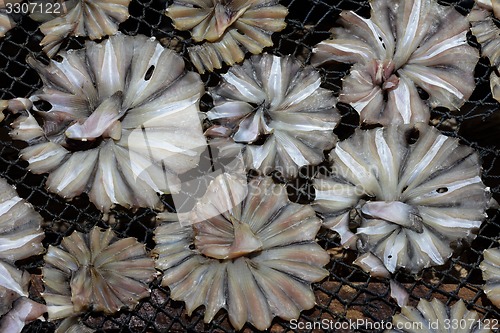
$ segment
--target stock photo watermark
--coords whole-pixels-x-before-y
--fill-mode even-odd
[[[324,319],[316,321],[303,321],[295,319],[288,322],[292,330],[324,330],[348,332],[353,332],[359,330],[367,330],[380,331],[393,329],[407,331],[449,330],[465,330],[478,329],[495,330],[500,328],[500,324],[498,319],[490,319],[476,320],[475,318],[461,319],[449,319],[430,321],[425,323],[419,322],[402,322],[382,321],[374,322],[367,319],[358,318],[360,319],[335,320],[329,319]]]

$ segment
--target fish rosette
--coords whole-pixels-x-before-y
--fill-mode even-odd
[[[500,29],[494,20],[500,20],[500,2],[497,0],[477,0],[475,5],[467,17],[471,25],[471,30],[476,39],[481,46],[481,51],[482,55],[488,57],[490,63],[495,69],[490,76],[490,85],[493,96],[500,103]]]
[[[59,246],[49,246],[45,259],[45,265],[42,270],[45,291],[42,295],[47,305],[49,320],[53,321],[63,319],[60,326],[79,330],[78,316],[87,311],[101,311],[107,314],[111,314],[123,309],[133,309],[140,299],[149,296],[150,292],[148,285],[156,275],[153,259],[148,256],[144,245],[140,243],[133,237],[118,239],[111,229],[102,230],[95,226],[87,235],[76,231],[64,238]]]
[[[432,265],[442,265],[452,254],[454,248],[475,238],[474,231],[478,229],[485,218],[490,196],[489,190],[481,181],[481,165],[479,157],[472,148],[459,144],[458,139],[442,135],[434,128],[424,124],[419,124],[413,127],[402,125],[364,131],[359,129],[349,138],[339,143],[330,155],[333,168],[332,174],[314,180],[316,195],[314,204],[317,211],[324,215],[324,224],[339,233],[343,245],[357,248],[361,253],[370,253],[377,257],[391,273],[402,267],[414,273]],[[376,261],[370,260],[373,270],[381,270]]]
[[[35,0],[30,3],[36,4],[34,12],[29,16],[33,19],[40,22],[45,22],[38,28],[45,36],[40,43],[44,51],[49,57],[53,57],[57,52],[63,40],[68,36],[87,37],[93,40],[99,39],[105,36],[117,34],[119,24],[127,19],[129,16],[128,6],[131,0],[68,0],[64,1],[56,0]]]
[[[271,37],[273,33],[283,30],[286,26],[284,19],[288,13],[287,8],[279,4],[277,0],[174,0],[173,4],[166,9],[166,15],[172,19],[175,28],[179,30],[190,30],[193,40],[199,44],[189,47],[188,52],[190,59],[200,73],[221,68],[224,62],[230,66],[243,60],[247,51],[253,54],[260,54],[264,48],[274,45]]]
[[[292,203],[288,200],[285,187],[274,183],[270,177],[253,179],[246,187],[226,173],[213,180],[198,206],[204,209],[195,209],[197,222],[191,225],[184,225],[166,216],[159,216],[163,223],[155,230],[156,252],[158,256],[156,267],[163,271],[162,285],[170,287],[172,299],[185,301],[188,315],[201,305],[205,306],[205,322],[210,322],[221,308],[226,309],[231,323],[239,331],[247,321],[260,330],[267,329],[276,315],[287,321],[298,317],[301,311],[315,306],[315,297],[310,284],[321,280],[328,275],[328,271],[321,268],[329,262],[329,254],[314,241],[321,224],[311,207]]]
[[[488,249],[483,252],[483,256],[484,258],[480,265],[480,267],[483,273],[483,278],[486,282],[483,288],[484,291],[493,304],[499,308],[500,308],[500,248],[491,248],[493,249]]]
[[[474,69],[479,57],[478,51],[467,43],[468,21],[453,8],[439,5],[436,0],[375,0],[371,2],[371,17],[367,19],[351,11],[345,11],[340,14],[339,27],[332,29],[332,38],[318,44],[313,51],[312,65],[317,66],[330,61],[344,62],[354,64],[350,72],[344,79],[339,101],[350,104],[360,115],[360,121],[364,123],[385,125],[392,124],[428,122],[430,115],[430,108],[442,107],[454,110],[460,107],[470,96],[475,87],[474,76]],[[428,94],[428,99],[423,100],[417,86]]]
[[[67,198],[72,198],[85,192],[99,209],[107,212],[115,204],[127,207],[162,207],[157,193],[169,193],[177,188],[177,175],[195,168],[206,145],[199,117],[199,100],[204,91],[203,85],[197,73],[185,71],[183,59],[172,51],[164,48],[153,38],[140,35],[131,37],[118,34],[101,43],[87,42],[85,49],[62,52],[60,61],[52,60],[47,66],[30,57],[27,62],[38,71],[44,83],[44,87],[30,97],[34,104],[34,112],[18,118],[13,124],[12,138],[27,141],[29,146],[21,151],[21,157],[29,163],[30,170],[34,173],[49,173],[46,185],[49,190]]]
[[[42,217],[26,202],[18,196],[14,188],[7,183],[4,179],[0,179],[0,328],[1,332],[17,333],[21,331],[25,323],[34,320],[46,311],[45,306],[28,299],[29,293],[30,274],[15,267],[15,262],[44,252],[42,241],[45,235],[41,229]]]
[[[258,170],[266,174],[277,169],[284,176],[288,178],[296,176],[299,168],[306,165],[315,165],[321,163],[325,157],[322,151],[332,149],[337,139],[333,131],[340,120],[340,115],[335,107],[336,100],[331,91],[320,87],[321,78],[318,72],[311,66],[303,67],[300,62],[290,56],[280,57],[268,54],[254,56],[239,66],[232,67],[227,74],[222,75],[222,83],[210,91],[215,107],[206,114],[215,125],[206,131],[207,136],[212,137],[211,144],[219,148],[222,154],[234,154],[242,150],[247,168]]]

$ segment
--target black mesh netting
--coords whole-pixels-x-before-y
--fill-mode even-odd
[[[328,267],[331,273],[324,282],[314,285],[318,305],[300,315],[299,322],[317,322],[322,319],[338,322],[363,318],[373,321],[389,320],[399,307],[390,299],[389,280],[372,278],[351,263],[357,254],[341,248],[338,237],[332,232],[322,231],[318,236],[320,244],[332,254],[332,260]],[[475,241],[448,261],[444,266],[426,269],[418,278],[400,271],[395,277],[411,293],[410,302],[414,306],[421,297],[428,299],[436,297],[449,304],[463,298],[469,308],[477,311],[487,318],[500,318],[500,310],[494,307],[481,290],[482,280],[479,264],[482,259],[481,253],[484,249],[497,246],[500,235],[499,214],[497,210],[488,210],[488,217],[482,226]],[[0,133],[0,174],[16,187],[20,196],[27,199],[46,220],[44,245],[56,245],[74,230],[88,231],[95,225],[106,227],[101,214],[84,195],[69,202],[44,190],[45,175],[32,175],[27,168],[27,163],[17,158],[23,143],[10,141],[8,124],[15,118],[9,115],[2,125]],[[451,113],[440,108],[432,112],[432,121],[444,134],[460,138],[462,142],[475,148],[483,159],[483,180],[491,189],[494,197],[499,201],[500,187],[500,105],[492,98],[488,81],[491,70],[486,59],[482,58],[476,68],[476,89],[470,100],[460,111]],[[183,303],[170,300],[168,289],[160,286],[157,280],[151,284],[152,296],[141,301],[134,311],[123,311],[113,316],[90,313],[84,316],[84,323],[100,332],[232,332],[226,313],[222,310],[210,324],[203,324],[203,309],[199,309],[190,317],[186,316]],[[275,46],[265,51],[279,55],[291,54],[308,63],[313,45],[330,36],[328,30],[333,26],[341,10],[354,10],[363,15],[369,15],[369,1],[303,0],[281,0],[288,7],[287,28],[273,36]],[[25,63],[26,55],[43,56],[38,44],[43,36],[37,29],[38,24],[26,16],[14,17],[19,24],[0,41],[0,98],[27,97],[42,85],[36,72]],[[170,20],[163,14],[168,0],[132,0],[129,9],[131,17],[120,26],[121,31],[129,35],[142,34],[155,37],[186,56],[186,49],[191,43],[188,32],[174,33]],[[152,238],[155,225],[155,212],[145,209],[132,212],[116,207],[109,224],[121,237],[132,236],[145,243],[150,250],[155,246]],[[317,171],[310,167],[302,176],[288,184],[290,197],[300,203],[310,200],[310,183],[307,178]],[[18,264],[35,275],[31,290],[34,300],[43,301],[40,295],[43,288],[40,277],[43,255]],[[342,140],[351,134],[359,120],[357,113],[345,105],[337,105],[343,116],[342,124],[335,131]],[[332,70],[320,69],[324,87],[339,93],[342,78],[348,70],[347,66]],[[24,332],[52,332],[55,327],[52,323],[36,321],[25,327]],[[274,332],[292,331],[290,323],[276,318],[270,330]],[[459,2],[448,0],[446,5],[454,5],[461,13],[467,13],[472,6],[472,0]],[[84,39],[74,38],[65,42],[62,48],[81,48]],[[207,74],[202,77],[207,86],[216,86],[220,74]],[[202,109],[207,110],[210,106],[210,99],[205,96],[202,100]],[[169,210],[172,206],[170,198],[165,197],[164,201]],[[374,330],[357,326],[360,332],[370,332]],[[252,331],[248,325],[243,330]],[[470,43],[477,46],[472,37]]]

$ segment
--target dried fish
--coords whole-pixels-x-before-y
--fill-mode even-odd
[[[315,208],[325,216],[324,225],[340,233],[342,243],[346,246],[356,246],[361,253],[371,253],[380,259],[389,272],[394,272],[399,268],[404,268],[414,273],[432,265],[441,265],[454,253],[452,248],[475,238],[473,231],[477,230],[486,216],[490,193],[481,180],[481,165],[479,157],[472,148],[458,144],[458,139],[441,135],[438,130],[425,124],[418,124],[414,126],[401,125],[364,131],[358,129],[353,136],[339,143],[330,155],[334,174],[315,179],[314,186],[316,191]],[[384,275],[376,260],[360,257],[362,268],[374,269],[374,273]],[[353,218],[360,226],[352,229],[349,224]]]
[[[15,261],[23,259],[42,253],[44,249],[41,242],[45,235],[41,229],[42,218],[31,206],[18,196],[15,190],[4,179],[0,179],[0,315],[2,319],[0,323],[1,332],[21,332],[24,324],[37,318],[45,311],[44,306],[24,298],[29,297],[28,288],[30,280],[30,274],[15,267]]]
[[[317,66],[329,61],[345,62],[354,64],[350,72],[344,79],[339,101],[349,103],[360,115],[360,121],[364,123],[385,125],[392,124],[428,122],[430,117],[429,107],[444,107],[453,110],[457,109],[468,99],[475,87],[474,76],[474,69],[478,59],[478,51],[467,43],[467,34],[469,27],[467,20],[453,8],[439,5],[436,0],[372,0],[371,5],[371,15],[368,20],[351,11],[341,12],[339,22],[342,27],[332,28],[332,38],[316,45],[312,61],[313,65]],[[420,98],[418,86],[430,96],[426,101]]]
[[[206,135],[212,137],[211,144],[219,148],[222,153],[243,150],[247,168],[261,170],[264,174],[277,169],[286,177],[294,177],[301,166],[318,164],[324,160],[323,151],[332,148],[337,140],[333,130],[340,120],[340,115],[335,108],[336,100],[331,91],[320,87],[321,79],[317,71],[310,66],[303,67],[300,62],[289,56],[281,57],[266,54],[252,57],[241,65],[233,67],[226,74],[222,75],[223,82],[209,92],[214,101],[214,108],[207,113],[208,118],[216,124],[206,131]]]
[[[42,315],[47,311],[45,305],[33,301],[26,297],[20,297],[14,302],[11,310],[0,319],[0,331],[8,333],[21,333],[26,323],[28,323],[37,319],[41,318],[43,319]]]
[[[0,100],[0,122],[4,120],[5,115],[3,113],[4,109],[10,112],[15,114],[20,112],[21,111],[27,110],[31,109],[32,105],[32,103],[29,99],[25,98],[12,98],[14,99],[4,100]]]
[[[353,261],[353,264],[358,266],[362,268],[366,272],[370,272],[371,276],[385,278],[389,278],[391,275],[381,260],[377,257],[372,254],[373,253],[368,252],[360,255]]]
[[[239,331],[247,321],[260,330],[267,329],[276,315],[286,320],[297,318],[302,310],[313,308],[316,299],[309,284],[322,280],[329,272],[321,267],[329,263],[329,254],[314,241],[321,224],[311,207],[292,203],[288,200],[285,187],[274,183],[270,177],[252,179],[248,185],[242,188],[237,180],[228,174],[221,174],[211,184],[199,203],[203,209],[196,212],[205,220],[184,227],[167,214],[161,214],[157,217],[164,222],[155,230],[156,252],[158,256],[156,266],[164,272],[162,285],[170,287],[172,299],[185,301],[188,315],[201,305],[205,306],[204,322],[209,323],[222,307],[227,310],[231,324]],[[236,200],[244,190],[249,190],[242,202]]]
[[[500,68],[500,30],[494,21],[494,18],[500,19],[500,3],[497,1],[476,1],[475,5],[467,17],[471,25],[471,31],[481,46],[482,55],[488,57],[491,65],[495,67],[499,72]],[[490,84],[493,96],[496,100],[500,102],[500,80],[496,73],[493,71],[490,76]]]
[[[179,30],[189,30],[194,41],[200,44],[188,48],[188,53],[192,62],[200,73],[221,68],[223,63],[230,65],[243,61],[246,51],[256,54],[260,54],[264,47],[273,46],[271,34],[282,30],[287,26],[284,20],[288,12],[287,8],[279,4],[279,0],[174,0],[173,4],[167,8],[166,13],[173,21],[174,27]]]
[[[68,318],[62,321],[57,327],[55,331],[55,333],[92,333],[96,331],[97,330],[92,329],[85,325],[81,322],[79,317],[75,316],[75,317]]]
[[[430,302],[422,298],[416,307],[406,306],[401,308],[401,313],[394,315],[392,323],[393,328],[385,331],[388,333],[399,333],[403,332],[412,333],[428,332],[471,333],[486,333],[491,331],[487,324],[482,326],[478,312],[467,310],[465,303],[461,299],[452,306],[447,306],[435,298]]]
[[[492,72],[490,76],[490,86],[492,93],[493,98],[500,102],[500,76],[499,76],[494,72]]]
[[[483,289],[487,296],[491,301],[494,305],[500,308],[500,248],[494,248],[483,251],[483,255],[484,259],[480,265],[480,267],[483,272],[483,278],[486,282]]]
[[[51,58],[57,53],[63,40],[69,36],[88,37],[92,40],[96,40],[108,35],[115,35],[118,31],[118,25],[129,17],[128,6],[131,0],[69,0],[65,1],[57,0],[35,0],[31,2],[35,4],[34,8],[45,8],[32,13],[31,18],[40,22],[45,22],[40,26],[40,30],[45,36],[40,43],[45,53]]]
[[[494,20],[495,15],[499,15],[496,18],[500,17],[500,4],[494,0],[495,7],[494,7],[490,1],[489,5],[483,1],[476,1],[475,5],[467,17],[471,25],[471,31],[481,46],[481,54],[489,58],[491,65],[492,65],[498,68],[500,65],[500,29],[495,25]]]
[[[21,151],[21,157],[29,162],[32,173],[50,173],[46,185],[49,191],[57,193],[66,198],[72,198],[84,192],[88,193],[91,201],[101,210],[107,212],[115,203],[127,207],[162,207],[156,192],[168,192],[176,190],[177,175],[195,168],[206,145],[199,117],[199,100],[205,89],[198,74],[184,71],[184,60],[172,51],[164,48],[153,38],[118,34],[101,43],[87,42],[85,49],[62,52],[60,62],[53,60],[46,66],[32,58],[28,58],[28,63],[39,72],[44,82],[44,87],[30,97],[34,104],[34,112],[18,118],[13,124],[12,138],[28,142],[29,146]]]
[[[4,115],[3,111],[5,108],[7,104],[6,105],[6,101],[2,100],[0,100],[0,122],[1,122],[5,119],[5,115]]]
[[[150,292],[148,285],[156,275],[153,259],[146,254],[145,246],[132,237],[122,239],[118,239],[111,229],[101,229],[95,226],[87,235],[76,231],[64,238],[59,247],[49,246],[45,259],[45,265],[42,270],[45,290],[42,295],[47,304],[48,313],[50,321],[64,319],[61,324],[67,330],[74,325],[78,325],[77,316],[88,310],[101,311],[107,314],[111,314],[123,309],[133,309],[142,298],[149,296]]]
[[[7,6],[8,6],[19,3],[23,0],[3,0],[1,1],[0,2],[0,38],[5,36],[5,35],[8,31],[16,26],[16,24],[9,13],[7,13]]]
[[[390,282],[390,295],[397,303],[399,307],[403,307],[407,305],[409,300],[410,295],[408,293],[406,289],[400,284],[396,281],[391,279]]]
[[[17,195],[16,191],[4,180],[0,178],[0,259],[9,263],[13,263],[18,260],[24,259],[43,252],[43,247],[41,243],[44,235],[40,227],[43,218],[27,203]]]

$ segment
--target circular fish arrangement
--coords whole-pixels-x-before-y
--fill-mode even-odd
[[[0,328],[2,332],[16,333],[21,331],[25,323],[34,320],[46,311],[45,306],[28,299],[29,295],[30,273],[16,268],[15,262],[24,259],[43,253],[44,249],[42,243],[44,236],[41,226],[43,219],[31,206],[18,196],[14,188],[8,184],[6,180],[0,178]]]
[[[477,230],[486,216],[490,193],[481,180],[481,165],[479,157],[471,147],[460,145],[457,139],[442,135],[434,128],[421,123],[415,126],[392,126],[364,131],[359,129],[349,138],[339,143],[330,155],[332,170],[331,175],[316,179],[313,185],[316,191],[315,208],[325,216],[324,225],[338,232],[344,245],[356,247],[362,253],[373,253],[391,273],[402,267],[414,273],[433,265],[442,265],[454,253],[451,244],[459,245],[462,241],[469,242],[476,237],[473,231]],[[353,223],[358,225],[353,231],[350,227]],[[372,263],[373,269],[378,269],[376,263]]]
[[[476,0],[475,5],[467,17],[471,25],[470,29],[472,33],[481,46],[482,55],[488,57],[490,64],[495,67],[490,76],[490,87],[494,98],[500,102],[500,29],[494,21],[500,19],[500,3],[496,0]]]
[[[58,333],[86,333],[125,330],[162,332],[172,330],[306,330],[335,324],[356,320],[357,329],[369,330],[369,324],[383,326],[399,306],[391,332],[488,332],[499,309],[485,304],[480,290],[472,299],[460,289],[481,284],[476,268],[483,270],[484,292],[497,308],[500,302],[500,248],[486,250],[481,264],[468,249],[453,259],[452,266],[444,265],[458,248],[473,241],[477,229],[488,240],[496,239],[497,214],[482,226],[487,209],[496,208],[487,181],[497,195],[498,146],[494,140],[495,104],[484,84],[489,76],[493,98],[500,99],[498,17],[500,0],[478,0],[447,5],[437,0],[301,1],[257,0],[0,0],[0,37],[17,24],[17,28],[0,41],[1,92],[0,120],[13,119],[10,137],[1,138],[1,174],[30,192],[28,200],[53,221],[45,222],[6,181],[0,180],[0,332],[51,331]],[[453,306],[422,298],[416,307],[406,306],[422,295],[422,287],[429,291],[425,298],[446,293]],[[145,245],[133,237],[119,238],[113,230],[93,227],[108,222],[132,236],[144,233]],[[481,118],[484,137],[477,139],[466,128]],[[331,232],[318,233],[322,225],[340,234],[340,244]],[[464,304],[486,312],[483,319]],[[453,132],[458,138],[444,136],[437,129]],[[343,247],[359,251],[356,260]],[[368,325],[359,327],[358,320],[370,317]],[[444,286],[453,283],[457,289],[450,293]],[[331,38],[322,41],[331,27]],[[67,199],[65,203],[48,191]],[[354,264],[371,274],[362,274]],[[33,302],[44,297],[46,304]]]
[[[29,57],[28,63],[39,72],[44,83],[43,88],[30,97],[34,104],[34,112],[18,118],[13,124],[12,137],[27,142],[29,146],[21,151],[21,157],[29,163],[30,170],[34,173],[49,173],[46,185],[49,190],[67,198],[72,198],[86,192],[91,200],[100,210],[107,212],[116,204],[129,208],[145,207],[162,208],[157,193],[175,191],[177,184],[177,175],[197,167],[201,153],[207,147],[199,118],[199,100],[204,91],[203,85],[197,73],[185,71],[183,59],[172,51],[164,48],[153,38],[118,34],[101,43],[87,42],[85,49],[60,52],[61,61],[51,60],[48,66]]]
[[[312,64],[317,66],[330,61],[344,62],[354,64],[349,73],[344,79],[339,101],[350,104],[360,115],[360,121],[364,123],[388,125],[392,124],[428,122],[430,118],[430,108],[441,107],[456,110],[467,100],[474,90],[474,69],[479,57],[478,50],[467,44],[468,21],[453,8],[439,5],[436,0],[380,0],[371,2],[371,15],[369,19],[362,17],[353,11],[344,11],[340,14],[339,27],[331,30],[332,38],[317,44],[313,52]],[[417,86],[423,89],[429,96],[428,100],[422,100]]]
[[[33,19],[42,23],[39,28],[45,36],[40,43],[44,52],[51,58],[57,53],[63,40],[69,36],[83,37],[87,37],[93,40],[99,39],[105,36],[117,34],[118,30],[118,25],[129,17],[128,7],[131,0],[69,0],[65,1],[55,0],[35,0],[30,3],[34,4],[35,11],[29,16]]]
[[[64,238],[59,246],[49,246],[45,259],[45,265],[42,270],[45,291],[42,295],[47,304],[49,320],[53,321],[62,319],[60,330],[64,331],[72,327],[76,329],[81,326],[78,322],[78,316],[89,310],[111,314],[123,309],[133,309],[142,298],[149,296],[150,292],[148,285],[156,275],[153,259],[146,254],[145,246],[132,237],[122,239],[118,239],[111,229],[101,229],[95,226],[87,235],[76,231]]]
[[[188,315],[201,305],[205,306],[204,322],[210,322],[221,308],[226,309],[232,325],[239,331],[247,321],[260,331],[270,327],[273,317],[278,316],[286,320],[296,319],[302,310],[313,308],[315,297],[310,284],[321,280],[329,274],[323,267],[329,262],[329,254],[314,241],[321,224],[311,207],[292,203],[287,198],[285,187],[274,183],[270,177],[252,179],[248,185],[242,184],[228,174],[221,174],[209,186],[207,192],[197,205],[204,209],[198,209],[192,225],[182,225],[177,221],[165,221],[155,230],[156,252],[158,256],[156,267],[163,271],[162,285],[170,287],[172,299],[185,301]],[[160,216],[160,221],[167,219]]]
[[[253,56],[241,65],[233,67],[226,74],[222,75],[222,83],[210,91],[215,107],[207,113],[207,117],[215,124],[206,131],[207,136],[212,137],[211,144],[219,149],[222,155],[235,155],[242,150],[247,168],[261,171],[264,175],[276,169],[285,177],[290,178],[297,175],[299,168],[306,165],[316,165],[324,160],[323,150],[332,149],[337,139],[333,131],[340,120],[340,115],[335,108],[336,100],[331,91],[320,87],[321,81],[319,73],[311,66],[303,67],[300,62],[291,57],[279,57],[268,54]]]
[[[494,305],[500,308],[500,248],[491,248],[493,249],[488,249],[483,252],[483,256],[484,258],[480,265],[481,271],[482,269],[483,278],[486,282],[484,286],[483,285],[483,290]]]
[[[193,40],[199,44],[188,47],[188,53],[191,61],[200,73],[222,68],[223,63],[231,66],[244,60],[245,55],[247,51],[253,54],[261,54],[264,47],[268,47],[274,45],[271,37],[273,33],[283,30],[286,26],[284,19],[288,13],[287,8],[279,4],[278,0],[175,0],[166,10],[166,15],[172,19],[174,27],[179,30],[189,30]]]

